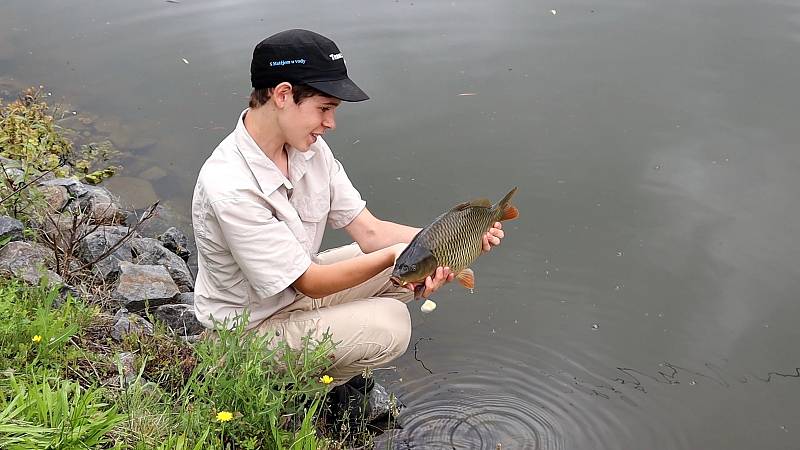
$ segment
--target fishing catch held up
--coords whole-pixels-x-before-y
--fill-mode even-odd
[[[394,283],[400,285],[423,282],[417,289],[417,296],[423,291],[425,278],[433,274],[438,266],[448,266],[461,284],[470,289],[474,288],[474,273],[469,267],[481,253],[483,236],[495,222],[513,219],[519,216],[518,209],[509,203],[516,190],[516,186],[498,202],[492,205],[488,199],[478,199],[459,204],[438,217],[416,235],[397,259],[391,278]]]

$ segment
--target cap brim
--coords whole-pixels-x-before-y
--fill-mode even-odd
[[[326,94],[337,98],[343,101],[352,102],[358,102],[368,100],[369,96],[360,89],[353,81],[348,78],[343,78],[345,79],[330,81],[326,81],[306,82],[306,84]]]

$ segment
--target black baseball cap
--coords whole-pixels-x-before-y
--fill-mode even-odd
[[[302,84],[310,86],[326,94],[348,102],[357,102],[370,99],[348,76],[344,59],[341,52],[333,41],[317,33],[301,29],[292,29],[275,34],[263,40],[255,47],[251,64],[251,84],[256,89],[273,87],[284,81],[294,84]]]

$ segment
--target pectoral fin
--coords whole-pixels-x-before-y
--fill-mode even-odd
[[[456,273],[455,277],[459,282],[459,283],[466,288],[470,289],[474,289],[475,283],[474,274],[473,270],[469,268],[465,268],[457,274]]]

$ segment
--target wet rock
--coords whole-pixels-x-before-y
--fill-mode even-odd
[[[196,320],[194,305],[178,304],[158,306],[153,314],[156,318],[166,323],[171,330],[178,335],[183,336],[193,336],[198,335],[204,331],[205,327]]]
[[[120,269],[119,282],[111,296],[129,310],[138,311],[148,307],[154,307],[173,302],[179,292],[178,288],[170,276],[166,268],[161,265],[137,265],[124,261],[119,263]]]
[[[111,337],[117,341],[122,341],[127,336],[131,334],[150,336],[154,335],[154,328],[152,324],[137,314],[131,313],[125,308],[121,308],[115,316],[116,320],[110,332]]]
[[[84,263],[92,262],[102,255],[124,238],[128,232],[129,228],[120,226],[101,226],[96,230],[88,234],[78,245],[78,255]],[[95,273],[106,279],[111,278],[119,272],[121,262],[132,262],[132,253],[130,240],[127,240],[109,255],[95,263],[92,268]]]
[[[139,229],[142,235],[155,236],[162,233],[165,230],[171,227],[176,227],[180,229],[191,229],[190,214],[189,210],[184,212],[177,210],[175,206],[171,205],[169,201],[164,201],[159,203],[154,216],[149,220],[145,221]],[[136,220],[136,216],[132,214],[128,219],[130,224],[134,220]],[[148,210],[146,209],[135,211],[140,216]]]
[[[0,216],[0,243],[6,240],[13,241],[21,240],[23,236],[24,225],[18,220],[8,216]]]
[[[158,166],[153,166],[143,171],[139,174],[139,178],[150,181],[156,181],[165,177],[168,175],[168,172],[162,168]]]
[[[120,176],[115,176],[108,179],[104,182],[104,186],[113,191],[122,193],[123,200],[126,206],[133,209],[141,209],[149,206],[159,200],[159,198],[152,185],[149,181],[139,178]]]
[[[387,420],[391,418],[396,418],[399,414],[399,410],[404,406],[396,397],[392,395],[381,385],[376,382],[369,396],[366,422],[371,423],[373,422]]]
[[[182,258],[184,261],[188,259],[191,254],[188,248],[188,239],[184,233],[175,227],[171,227],[156,238],[168,249]]]
[[[177,255],[163,246],[160,241],[150,238],[137,238],[131,240],[131,246],[134,256],[134,263],[146,265],[161,265],[165,267],[181,292],[188,292],[193,291],[193,279],[186,262]]]
[[[30,285],[38,285],[44,275],[47,278],[49,286],[56,286],[62,284],[63,280],[55,273],[47,269],[47,263],[54,260],[53,252],[49,249],[39,244],[20,241],[15,241],[7,244],[0,251],[0,274],[7,277],[15,276],[20,278]]]

